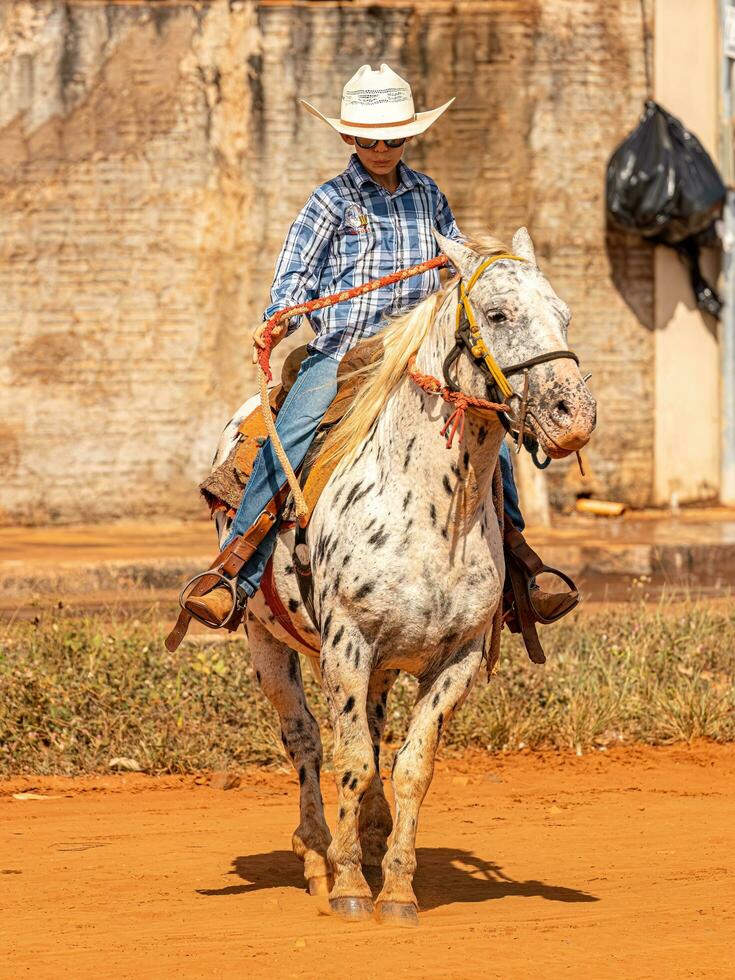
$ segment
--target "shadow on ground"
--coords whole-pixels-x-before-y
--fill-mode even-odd
[[[585,903],[599,901],[598,897],[580,890],[533,879],[518,880],[507,875],[497,863],[484,860],[468,851],[446,848],[420,848],[416,851],[418,864],[414,885],[420,908],[424,911],[455,903],[481,902],[511,897],[539,897],[549,901],[569,903]],[[197,889],[198,894],[209,896],[222,896],[242,894],[272,888],[292,887],[304,890],[305,886],[301,864],[291,851],[279,850],[266,853],[237,857],[229,874],[242,879],[244,883],[209,889]],[[375,892],[379,882],[371,875],[369,880]]]

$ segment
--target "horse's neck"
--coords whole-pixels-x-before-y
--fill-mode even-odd
[[[438,395],[425,392],[407,376],[387,406],[379,425],[379,436],[382,443],[388,442],[397,456],[401,458],[407,483],[432,481],[445,490],[447,478],[452,489],[458,483],[465,486],[476,506],[488,499],[504,431],[496,417],[481,417],[467,411],[463,439],[456,435],[450,450],[439,431],[454,408]],[[443,368],[444,360],[454,344],[456,301],[453,297],[435,317],[434,322],[417,354],[416,365],[421,373],[435,376],[444,384]],[[456,363],[456,377],[461,390],[469,391],[473,369],[466,356],[461,356]]]

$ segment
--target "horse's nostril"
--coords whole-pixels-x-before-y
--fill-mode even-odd
[[[564,400],[562,399],[557,402],[556,409],[557,413],[561,415],[570,415],[569,410]]]

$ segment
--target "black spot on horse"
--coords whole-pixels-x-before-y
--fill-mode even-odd
[[[410,462],[412,451],[416,438],[414,434],[408,442],[406,447],[406,451],[404,461],[404,472],[408,467]]]
[[[353,708],[355,704],[355,699],[353,696],[349,696],[342,710],[342,714],[348,714]]]
[[[449,496],[452,496],[452,490],[448,475],[444,473],[442,481],[442,485]]]
[[[375,482],[372,482],[366,487],[358,494],[354,498],[353,503],[357,503],[361,499],[373,490],[375,486]]]
[[[410,489],[406,494],[403,501],[403,511],[405,512],[411,500],[412,496],[412,492]]]
[[[299,779],[300,785],[304,785],[306,778],[306,771],[305,766],[302,765],[299,770]]]
[[[355,792],[353,791],[356,789],[358,782],[357,777],[354,777],[350,783],[349,787],[351,791]]]
[[[336,647],[341,640],[344,634],[344,625],[341,625],[338,629],[334,635],[332,642],[332,648]]]
[[[294,566],[291,564],[287,564],[284,568],[284,574],[289,575],[293,574],[294,572]]]
[[[440,694],[436,693],[433,698],[432,701],[432,707],[435,708],[438,706],[439,700],[439,695]]]
[[[385,531],[385,525],[382,525],[380,529],[373,534],[368,540],[369,544],[377,548],[381,548],[389,539],[389,535]]]
[[[344,514],[353,502],[356,495],[362,486],[362,481],[358,481],[350,490],[340,511],[340,515],[344,515]]]
[[[346,786],[352,777],[352,771],[346,771],[343,775],[341,782],[342,787],[346,787]]]
[[[294,598],[290,598],[288,603],[288,607],[290,612],[296,612],[300,604],[298,600]]]
[[[440,737],[442,733],[444,718],[443,713],[440,713],[438,718],[437,733],[438,737]]]
[[[327,616],[324,622],[322,630],[322,641],[326,643],[327,637],[328,638],[331,625],[332,617],[332,611],[330,611]]]
[[[430,518],[433,526],[435,526],[437,517],[436,506],[432,502],[429,509]]]
[[[366,598],[369,594],[373,592],[375,587],[375,582],[371,583],[365,583],[359,588],[355,594],[355,600],[360,600]]]
[[[477,437],[478,445],[481,446],[483,445],[488,433],[488,429],[484,426],[479,428]]]
[[[466,449],[463,456],[463,465],[466,470],[468,468],[469,460],[469,453]]]

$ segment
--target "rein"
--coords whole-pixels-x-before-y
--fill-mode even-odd
[[[262,416],[273,448],[286,476],[293,498],[297,517],[302,523],[308,517],[309,509],[298,480],[279,438],[270,405],[267,386],[272,377],[270,366],[270,356],[273,344],[272,333],[275,326],[294,317],[336,305],[366,293],[449,264],[448,256],[439,255],[429,260],[370,281],[350,289],[279,310],[267,320],[263,335],[264,345],[258,352],[258,376]]]
[[[410,358],[407,369],[412,380],[425,391],[438,395],[455,407],[441,431],[450,449],[456,434],[463,435],[466,411],[495,412],[506,430],[515,437],[518,453],[523,445],[528,449],[536,466],[543,469],[551,462],[550,457],[540,463],[538,459],[538,441],[527,429],[529,417],[541,425],[530,405],[528,397],[528,370],[534,366],[561,358],[569,358],[580,364],[577,355],[569,350],[548,352],[502,369],[483,340],[470,300],[470,292],[482,274],[495,262],[506,259],[522,262],[527,260],[511,253],[502,253],[483,260],[466,283],[459,279],[455,343],[443,365],[445,385],[431,375],[423,375],[417,370],[415,355]],[[308,515],[309,509],[294,471],[280,441],[271,409],[267,385],[272,379],[270,356],[273,346],[272,333],[276,326],[294,317],[330,307],[377,289],[449,264],[448,256],[440,255],[429,260],[342,291],[279,310],[267,320],[263,334],[264,346],[257,353],[259,387],[262,413],[271,443],[284,471],[293,496],[297,516],[302,522]],[[488,380],[489,391],[497,400],[485,400],[462,392],[449,375],[449,370],[465,348]],[[507,379],[507,374],[525,373],[523,396],[516,395]],[[519,411],[514,415],[508,402],[519,397]]]
[[[470,292],[480,277],[493,263],[502,260],[525,262],[523,258],[511,253],[501,253],[487,259],[479,265],[465,285],[461,279],[458,284],[459,297],[457,306],[455,344],[444,361],[443,370],[446,388],[451,392],[460,393],[458,385],[450,376],[449,371],[465,348],[486,378],[490,394],[499,400],[504,397],[510,403],[514,398],[519,400],[518,411],[514,414],[509,406],[505,405],[497,410],[498,417],[506,431],[515,438],[517,454],[523,446],[528,450],[535,465],[540,469],[546,468],[551,461],[551,456],[542,461],[538,459],[539,444],[537,439],[528,429],[528,422],[530,418],[543,430],[542,425],[532,408],[528,395],[528,372],[533,366],[564,358],[572,359],[579,366],[579,357],[571,349],[547,352],[503,368],[499,366],[483,339],[470,300]],[[524,387],[522,396],[516,395],[507,379],[507,375],[524,373]],[[547,437],[555,445],[555,441],[544,431]],[[581,461],[577,453],[578,460],[581,468]]]

